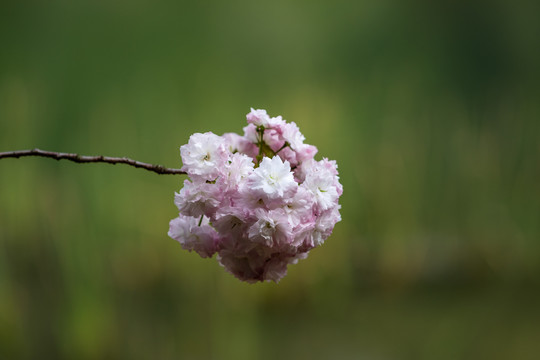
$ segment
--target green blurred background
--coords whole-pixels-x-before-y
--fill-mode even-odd
[[[181,250],[179,244],[167,237],[168,223],[177,213],[172,198],[184,179],[179,176],[162,176],[121,165],[93,164],[83,165],[40,158],[0,160],[0,359],[536,359],[540,351],[540,280],[540,6],[534,1],[305,1],[102,1],[7,1],[0,2],[0,151],[39,147],[48,150],[127,157],[173,167],[181,166],[178,148],[195,132],[241,132],[249,107],[262,108],[296,123],[319,154],[337,160],[345,192],[341,200],[343,218],[327,242],[290,270],[280,283],[243,284],[224,271],[216,262]]]

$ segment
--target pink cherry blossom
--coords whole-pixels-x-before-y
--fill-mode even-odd
[[[186,171],[191,177],[199,177],[206,180],[213,180],[218,176],[220,171],[224,166],[228,159],[229,152],[227,151],[225,139],[210,132],[202,134],[198,133],[191,135],[188,144],[182,146],[180,149],[183,165],[182,170]]]
[[[170,221],[169,236],[178,241],[184,249],[197,252],[201,257],[211,257],[217,253],[216,259],[227,271],[239,279],[251,283],[262,281],[279,281],[286,275],[288,266],[306,258],[310,250],[323,244],[333,231],[335,224],[341,220],[339,198],[343,193],[336,162],[325,158],[319,161],[313,159],[318,150],[315,146],[304,143],[305,139],[295,122],[287,123],[281,116],[270,117],[265,110],[252,108],[246,117],[248,125],[244,127],[243,135],[228,133],[218,136],[210,132],[192,134],[188,143],[180,148],[183,166],[190,179],[184,181],[184,185],[174,197],[180,216]]]
[[[253,171],[254,165],[252,158],[244,154],[236,153],[231,155],[230,160],[223,171],[226,185],[229,190],[237,192],[239,187],[247,178]]]
[[[294,177],[290,169],[290,165],[287,161],[283,162],[280,157],[275,156],[271,159],[265,156],[260,164],[247,178],[248,185],[253,193],[259,195],[264,202],[269,204],[276,201],[280,202],[294,195],[299,185],[294,181]]]
[[[252,107],[250,113],[247,114],[246,117],[248,124],[252,124],[256,126],[267,126],[269,121],[270,121],[270,118],[267,113],[266,110],[260,109],[255,110]]]
[[[287,215],[283,207],[268,211],[258,209],[255,213],[257,220],[248,230],[248,236],[251,241],[261,243],[269,247],[277,247],[285,245],[291,242],[292,236],[292,225],[289,220]]]
[[[218,235],[216,231],[209,225],[208,218],[204,218],[202,223],[199,226],[197,218],[186,216],[180,216],[170,221],[170,228],[168,235],[179,242],[183,249],[196,252],[203,258],[212,256],[217,251]]]
[[[303,142],[305,139],[304,135],[302,135],[296,123],[292,122],[288,123],[284,126],[283,135],[283,139],[288,143],[289,143],[292,150],[298,150],[304,145]]]
[[[203,215],[211,216],[216,211],[222,200],[222,192],[219,186],[215,184],[198,181],[192,182],[185,180],[184,185],[180,192],[175,194],[175,202],[181,214],[197,217]]]
[[[257,130],[257,126],[253,124],[249,124],[243,128],[244,134],[244,138],[255,145],[259,140]]]
[[[308,173],[303,184],[312,194],[318,207],[323,211],[333,207],[337,201],[339,196],[334,182],[334,177],[327,171],[322,171],[320,172],[314,172]]]

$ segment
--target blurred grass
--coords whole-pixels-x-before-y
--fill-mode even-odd
[[[174,167],[180,165],[178,149],[195,132],[241,132],[250,105],[296,122],[320,156],[337,159],[344,189],[342,219],[325,245],[294,267],[280,284],[245,285],[224,272],[217,263],[186,252],[167,236],[168,222],[177,213],[172,199],[183,179],[161,176],[122,166],[72,164],[44,159],[1,160],[0,165],[0,358],[251,359],[276,358],[454,359],[459,358],[534,359],[540,350],[538,273],[540,269],[540,173],[539,8],[535,2],[467,1],[436,3],[420,0],[408,2],[259,2],[87,1],[56,1],[45,3],[34,1],[3,1],[0,6],[0,151],[38,147],[51,150],[127,157]]]

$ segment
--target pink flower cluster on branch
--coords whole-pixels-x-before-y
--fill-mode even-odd
[[[186,145],[180,147],[183,169],[189,176],[180,192],[175,194],[175,203],[179,210],[179,216],[170,222],[169,236],[179,242],[184,249],[197,252],[202,258],[211,257],[217,253],[217,259],[224,268],[239,279],[251,283],[264,280],[277,282],[286,275],[288,265],[306,257],[310,250],[324,243],[333,230],[336,223],[341,220],[338,201],[343,191],[339,180],[336,162],[325,158],[319,161],[314,160],[317,147],[303,143],[305,139],[294,122],[288,123],[280,117],[270,117],[265,110],[252,110],[247,115],[248,124],[244,129],[244,136],[229,132],[220,137],[210,132],[193,134]]]

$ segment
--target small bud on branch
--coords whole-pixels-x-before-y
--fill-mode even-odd
[[[46,151],[35,148],[37,149],[6,152],[0,152],[0,159],[7,158],[17,158],[29,156],[45,157],[59,160],[64,159],[79,163],[97,163],[124,164],[138,168],[142,168],[155,173],[160,174],[183,175],[187,173],[179,169],[167,168],[160,165],[150,164],[141,162],[124,157],[92,156],[85,156],[72,153],[65,153]]]

